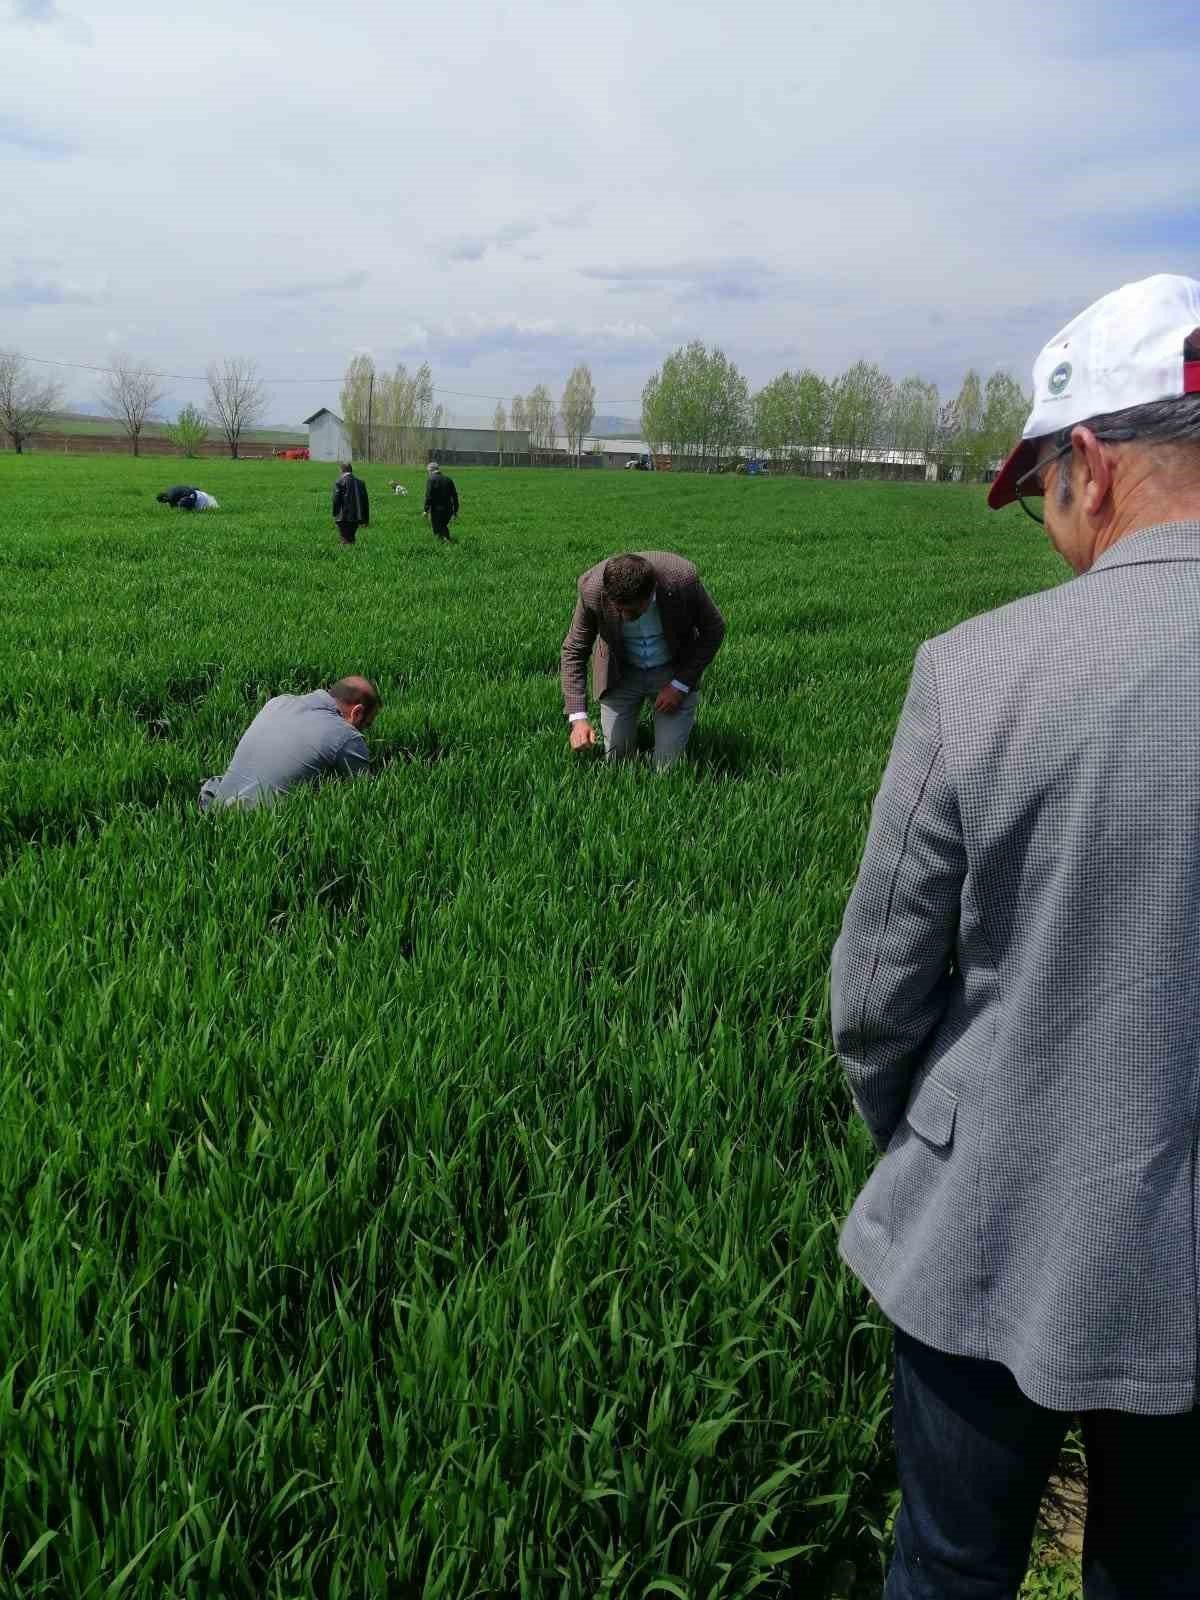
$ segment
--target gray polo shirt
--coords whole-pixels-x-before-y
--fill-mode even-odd
[[[368,771],[369,755],[365,738],[340,715],[336,700],[324,689],[303,696],[283,695],[270,699],[242,736],[226,774],[219,780],[208,780],[202,792],[202,805],[253,807],[274,802],[276,798],[300,782],[312,782],[325,775],[356,776]]]

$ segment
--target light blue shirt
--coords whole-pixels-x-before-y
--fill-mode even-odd
[[[639,618],[622,621],[622,646],[626,662],[632,667],[644,669],[667,665],[672,657],[666,640],[656,597],[652,596],[649,607]]]
[[[666,665],[671,658],[655,596],[646,611],[639,617],[631,621],[623,619],[621,623],[621,641],[622,653],[627,664],[633,668],[644,669]],[[671,685],[685,695],[690,692],[690,686],[673,677]],[[568,721],[574,723],[587,717],[587,711],[577,711],[569,714]]]

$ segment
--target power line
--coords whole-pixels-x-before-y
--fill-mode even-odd
[[[114,368],[42,358],[14,352],[23,360],[38,364],[50,365],[66,369],[100,373],[111,373]],[[334,377],[294,378],[261,378],[257,381],[273,386],[289,384],[334,384],[343,382],[344,373]],[[433,392],[454,397],[506,402],[509,395],[458,391],[434,385]],[[207,375],[193,375],[151,370],[147,374],[153,377],[188,382],[208,382]],[[617,407],[641,407],[639,400],[596,400],[594,405]]]

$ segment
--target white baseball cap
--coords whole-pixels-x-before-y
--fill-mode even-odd
[[[1034,403],[1021,438],[1000,469],[987,497],[989,506],[996,510],[1016,500],[1013,484],[1036,464],[1039,440],[1088,419],[1126,408],[1200,392],[1200,281],[1173,274],[1160,274],[1124,286],[1102,297],[1077,316],[1046,344],[1033,364]]]

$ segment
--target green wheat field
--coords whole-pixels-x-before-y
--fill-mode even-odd
[[[1063,568],[1021,512],[987,513],[982,488],[459,468],[458,546],[437,546],[420,514],[423,475],[364,469],[375,515],[356,548],[340,548],[328,512],[334,467],[312,464],[0,456],[4,748],[0,781],[0,1045],[0,1595],[27,1597],[683,1597],[877,1592],[890,1505],[887,1329],[835,1257],[836,1228],[873,1159],[831,1056],[827,964],[917,643],[973,613],[1060,581]],[[556,671],[579,572],[617,550],[667,548],[692,557],[729,623],[725,647],[708,673],[689,763],[666,774],[569,756]],[[308,690],[348,671],[373,675],[383,691],[370,780],[296,793],[274,810],[200,818],[195,793],[270,694]],[[172,481],[194,481],[221,500],[218,514],[173,514],[153,498]]]

